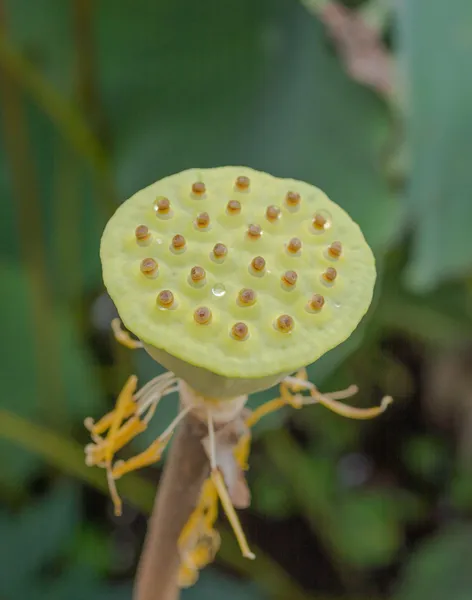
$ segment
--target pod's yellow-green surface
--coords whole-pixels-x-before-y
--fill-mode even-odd
[[[279,178],[244,167],[223,167],[210,169],[192,169],[167,177],[140,191],[120,206],[107,225],[102,238],[101,248],[104,282],[126,327],[147,344],[190,364],[228,378],[259,378],[292,371],[312,362],[347,338],[359,323],[371,301],[376,274],[373,255],[357,224],[319,189],[301,181]]]

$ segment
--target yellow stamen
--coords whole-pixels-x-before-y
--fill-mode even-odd
[[[382,414],[393,401],[392,396],[385,396],[382,400],[380,406],[369,408],[364,408],[352,407],[320,393],[313,389],[311,392],[313,399],[332,411],[340,415],[348,418],[361,420],[374,418]]]
[[[116,404],[116,406],[106,439],[108,443],[105,452],[105,460],[108,465],[110,465],[114,452],[114,442],[118,431],[125,417],[126,408],[132,400],[134,394],[137,386],[137,377],[133,375],[128,378],[128,379],[118,397]]]
[[[118,430],[112,441],[113,453],[114,454],[122,448],[138,435],[146,429],[147,425],[145,422],[136,417],[132,417]],[[91,447],[90,454],[93,460],[92,465],[100,462],[106,460],[106,452],[110,445],[110,441],[107,439],[100,444]]]
[[[129,349],[139,349],[144,347],[141,341],[133,339],[128,332],[122,329],[121,324],[121,320],[118,318],[114,318],[111,323],[112,330],[115,338],[118,342]]]
[[[221,473],[217,467],[211,471],[211,478],[216,488],[225,513],[230,523],[244,557],[250,559],[254,559],[255,555],[250,550],[245,536],[229,495]]]
[[[117,461],[114,466],[112,472],[113,479],[118,479],[125,474],[151,465],[159,461],[166,446],[171,436],[170,434],[165,440],[155,440],[146,450],[135,456],[125,461]]]
[[[233,455],[236,461],[239,466],[243,471],[247,471],[249,469],[248,460],[250,452],[251,436],[250,430],[248,432],[241,436],[238,442],[233,451]],[[247,419],[246,422],[247,425]]]

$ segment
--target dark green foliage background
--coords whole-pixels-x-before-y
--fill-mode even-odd
[[[348,341],[308,368],[310,376],[323,390],[359,383],[358,405],[371,406],[387,393],[397,398],[389,412],[374,422],[352,422],[315,408],[268,417],[257,429],[249,477],[254,502],[242,519],[259,557],[253,564],[241,559],[231,537],[225,533],[218,563],[203,574],[197,587],[183,593],[184,600],[240,599],[319,600],[466,600],[472,597],[470,560],[472,503],[471,459],[472,405],[470,370],[472,331],[471,269],[472,265],[472,5],[469,0],[345,2],[383,18],[383,34],[396,58],[396,98],[390,103],[350,79],[323,23],[297,0],[95,0],[0,0],[0,325],[1,343],[0,456],[0,599],[5,600],[123,600],[131,598],[131,582],[159,472],[153,468],[121,483],[128,508],[121,523],[111,518],[103,474],[85,467],[81,447],[88,441],[81,423],[86,415],[101,416],[110,406],[129,372],[136,371],[144,383],[160,371],[148,357],[116,348],[107,326],[114,312],[102,288],[98,249],[101,232],[114,207],[135,191],[168,174],[193,166],[244,164],[279,175],[304,179],[321,187],[359,222],[375,253],[380,274],[374,304],[363,324]],[[144,448],[176,410],[175,398],[167,399],[134,449]],[[275,395],[273,390],[254,396],[253,406]]]

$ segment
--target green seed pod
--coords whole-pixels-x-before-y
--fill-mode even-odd
[[[223,167],[211,169],[191,169],[168,177],[142,190],[121,205],[107,225],[102,238],[101,249],[104,282],[126,327],[141,339],[150,355],[205,396],[223,398],[252,392],[272,386],[288,374],[312,362],[347,338],[357,326],[370,305],[376,276],[374,258],[357,224],[319,189],[305,182],[279,178],[244,167]],[[196,285],[189,275],[196,264],[204,275],[204,285]]]

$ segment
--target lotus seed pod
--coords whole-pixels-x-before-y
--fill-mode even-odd
[[[102,238],[101,257],[105,284],[126,327],[140,339],[150,355],[204,396],[223,398],[252,392],[272,386],[286,375],[310,363],[345,340],[357,326],[370,305],[375,281],[374,257],[359,228],[345,212],[316,187],[300,181],[279,178],[244,167],[222,167],[211,169],[193,169],[167,177],[134,195],[120,206],[107,225]],[[167,198],[173,218],[159,218],[159,206],[154,202]],[[196,215],[210,215],[211,226],[203,229],[194,226]],[[279,207],[275,223],[270,222],[268,207]],[[158,265],[158,274],[154,279],[146,273],[154,264]],[[204,273],[204,285],[198,285],[200,273]]]

